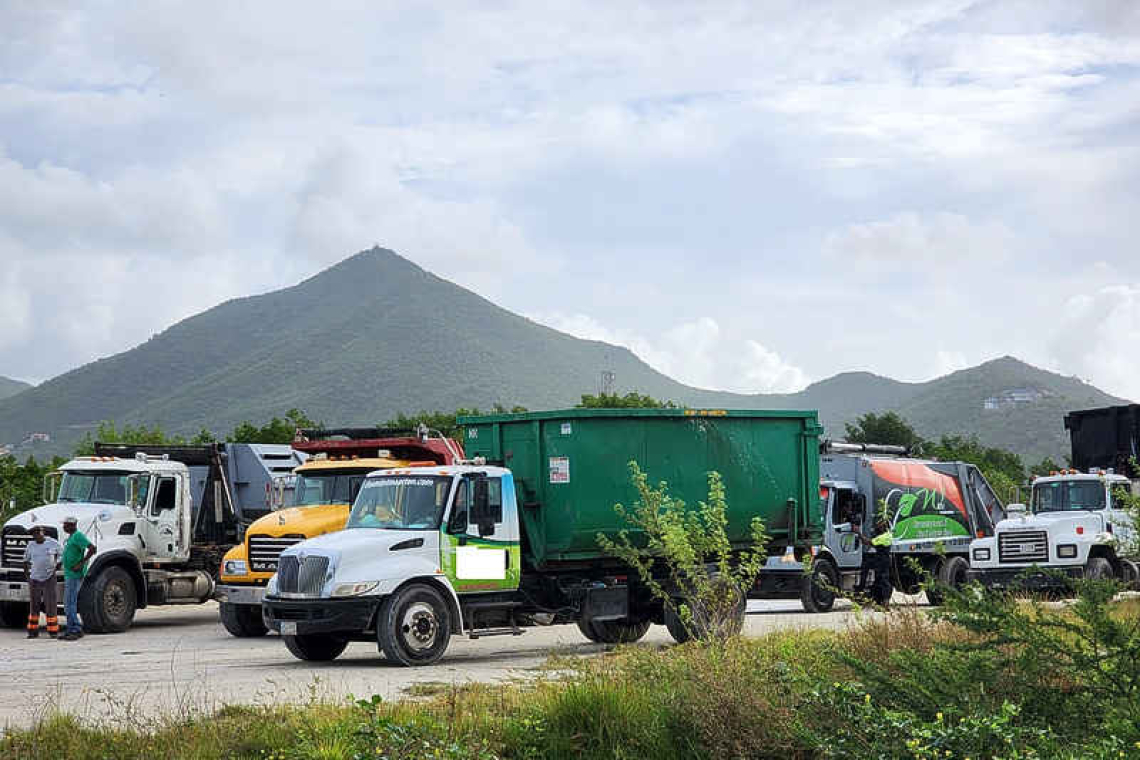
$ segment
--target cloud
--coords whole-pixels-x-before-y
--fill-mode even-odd
[[[1124,4],[1056,0],[768,3],[729,0],[712,13],[695,5],[590,3],[578,13],[538,3],[397,5],[349,2],[321,15],[296,2],[85,9],[11,3],[0,8],[0,263],[0,315],[12,329],[0,337],[0,373],[43,378],[131,344],[225,298],[287,285],[376,242],[521,313],[549,314],[560,308],[570,329],[630,346],[650,364],[698,385],[749,390],[794,388],[811,378],[853,367],[917,380],[1005,352],[1115,378],[1105,361],[1051,348],[1068,297],[1140,280],[1133,235],[1140,157],[1134,104],[1140,99],[1140,13]]]
[[[988,267],[1002,264],[1011,258],[1016,244],[1015,236],[1004,224],[989,222],[976,222],[963,215],[943,212],[922,215],[908,211],[888,219],[851,225],[841,231],[829,234],[824,241],[824,252],[838,264],[852,264],[873,269],[885,269],[893,273],[903,270],[927,271],[933,268],[943,271],[964,265],[984,264]]]
[[[700,388],[746,393],[795,392],[807,385],[808,379],[804,372],[755,340],[726,337],[716,320],[706,317],[678,324],[651,338],[623,329],[609,329],[587,315],[550,313],[531,316],[536,320],[577,337],[602,341],[626,347],[655,369],[686,384]]]
[[[1093,378],[1108,392],[1130,399],[1140,399],[1140,378],[1136,371],[1136,359],[1140,354],[1140,284],[1107,286],[1094,292],[1074,294],[1064,304],[1057,328],[1053,331],[1049,348],[1055,365],[1086,379]]]

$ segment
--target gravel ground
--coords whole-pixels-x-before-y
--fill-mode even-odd
[[[307,663],[294,659],[275,635],[250,640],[230,637],[218,621],[217,606],[213,602],[202,606],[153,608],[139,612],[132,629],[119,635],[87,636],[75,643],[56,642],[45,636],[29,641],[20,630],[0,629],[0,726],[27,726],[50,708],[59,707],[93,721],[113,716],[118,720],[143,724],[150,717],[196,713],[226,703],[288,703],[379,694],[389,699],[398,697],[417,682],[458,683],[472,681],[493,682],[525,677],[543,664],[550,654],[587,655],[601,652],[605,647],[587,642],[573,625],[529,629],[521,636],[501,636],[475,640],[454,636],[445,657],[436,665],[418,668],[393,667],[380,657],[374,643],[354,643],[336,660],[329,663]],[[794,601],[752,601],[749,606],[745,635],[760,635],[773,630],[804,627],[839,628],[849,624],[856,616],[841,602],[831,614],[809,615]],[[671,641],[663,626],[653,626],[644,641],[655,644]]]

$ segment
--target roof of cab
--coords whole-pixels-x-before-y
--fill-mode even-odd
[[[316,470],[343,470],[368,472],[400,467],[405,468],[412,465],[412,461],[377,457],[362,458],[328,459],[310,458],[304,463],[295,468],[295,472],[306,473]]]
[[[140,459],[90,456],[91,457],[77,457],[67,462],[58,469],[63,472],[86,471],[128,472],[133,473],[162,472],[188,472],[187,466],[180,462],[166,459],[148,458],[144,460]]]

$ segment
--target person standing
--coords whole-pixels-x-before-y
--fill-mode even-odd
[[[876,533],[871,539],[856,527],[855,532],[864,546],[863,559],[859,584],[855,590],[859,592],[867,592],[866,583],[869,572],[874,571],[875,579],[871,588],[871,599],[884,608],[888,607],[893,588],[890,577],[891,561],[891,548],[894,539],[890,524],[885,516],[878,515],[875,522]]]
[[[68,537],[64,547],[62,560],[65,582],[64,604],[67,621],[66,633],[58,640],[65,641],[74,641],[84,636],[77,609],[79,592],[87,567],[87,562],[97,549],[77,527],[77,518],[69,516],[64,519],[63,528]]]
[[[46,627],[50,638],[57,638],[59,631],[57,614],[58,610],[58,587],[56,577],[56,570],[62,551],[59,543],[53,538],[47,537],[42,526],[32,526],[31,531],[32,539],[26,546],[23,560],[25,576],[29,586],[30,601],[27,628],[27,638],[33,639],[39,636],[39,621],[41,608],[46,618]]]

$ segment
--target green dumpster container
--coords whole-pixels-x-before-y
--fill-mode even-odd
[[[717,470],[723,478],[729,510],[729,538],[740,546],[749,541],[751,518],[761,516],[773,541],[768,552],[783,551],[785,546],[809,547],[820,539],[818,446],[821,430],[815,411],[769,411],[662,409],[572,409],[566,410],[460,418],[467,455],[510,468],[514,475],[522,525],[524,561],[536,569],[594,560],[601,556],[596,537],[630,527],[613,511],[616,503],[632,506],[636,498],[627,463],[637,461],[652,483],[667,481],[670,494],[695,509],[707,495],[707,473]]]

